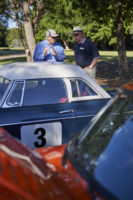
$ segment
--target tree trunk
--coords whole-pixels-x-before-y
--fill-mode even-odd
[[[116,19],[115,17],[116,24],[116,28],[117,34],[116,32],[117,37],[117,41],[118,55],[118,62],[119,72],[120,80],[124,81],[127,80],[128,76],[128,66],[126,54],[125,37],[125,31],[123,26],[122,9],[121,1],[119,1],[115,4],[116,8]]]
[[[25,33],[28,46],[31,56],[31,60],[29,61],[33,61],[33,57],[34,51],[36,45],[34,36],[33,32],[32,25],[30,17],[29,3],[27,1],[23,1],[23,18]]]
[[[18,21],[20,20],[15,20],[17,21],[18,29],[19,36],[25,51],[26,56],[27,60],[27,62],[30,62],[32,59],[32,55],[31,57],[30,51],[28,47],[27,43],[24,38],[22,30],[22,24]]]
[[[65,40],[63,40],[64,46],[65,46],[65,50],[70,50],[70,49]]]

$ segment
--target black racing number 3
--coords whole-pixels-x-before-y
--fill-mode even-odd
[[[45,136],[46,132],[44,128],[39,128],[35,130],[34,134],[36,135],[40,134],[39,135],[37,138],[39,139],[39,142],[34,142],[34,146],[38,148],[40,147],[44,147],[42,146],[46,145],[46,140],[44,136]]]

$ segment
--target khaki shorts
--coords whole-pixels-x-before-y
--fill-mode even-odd
[[[92,77],[91,78],[95,79],[96,77],[96,66],[95,66],[91,69],[84,68],[83,70],[88,74]]]

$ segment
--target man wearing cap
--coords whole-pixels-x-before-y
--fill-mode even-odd
[[[35,61],[41,61],[53,63],[58,63],[63,62],[66,56],[65,56],[64,52],[64,48],[57,42],[56,43],[56,39],[58,35],[54,30],[50,29],[46,32],[46,40],[42,41],[39,43],[38,44],[35,49],[33,57],[34,62]]]
[[[76,41],[74,50],[75,56],[76,64],[80,66],[94,79],[95,79],[96,75],[96,64],[97,62],[100,57],[99,53],[95,45],[90,39],[85,37],[82,28],[79,26],[77,26],[73,28],[73,33],[72,33],[75,40]]]

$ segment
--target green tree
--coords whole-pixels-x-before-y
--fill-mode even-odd
[[[13,45],[13,41],[14,39],[18,39],[19,41],[20,37],[19,39],[18,29],[16,28],[11,28],[13,29],[9,29],[7,30],[6,43],[8,46],[12,46]]]
[[[7,46],[6,43],[6,37],[7,33],[6,26],[2,26],[4,25],[0,22],[0,46],[3,47]]]
[[[64,45],[65,49],[69,49],[69,47],[72,48],[73,46],[74,41],[72,35],[72,31],[73,25],[74,27],[76,23],[79,24],[83,20],[81,10],[80,12],[80,8],[77,7],[77,9],[73,8],[73,5],[71,1],[65,0],[58,0],[53,2],[50,0],[48,4],[52,4],[52,5],[43,16],[39,23],[38,30],[35,36],[37,43],[42,40],[44,39],[46,31],[49,29],[54,29],[59,33],[61,41],[60,42]]]
[[[121,0],[114,0],[108,1],[102,0],[96,1],[98,0],[91,0],[89,1],[85,0],[81,2],[82,1],[76,0],[72,0],[74,4],[80,5],[81,9],[82,7],[82,12],[84,12],[84,15],[87,15],[90,10],[93,14],[93,18],[100,24],[104,24],[105,31],[104,29],[103,34],[104,37],[104,34],[107,29],[105,26],[108,26],[111,19],[112,21],[112,28],[114,29],[113,32],[116,33],[115,37],[111,42],[115,42],[115,38],[116,38],[117,43],[118,57],[118,62],[120,79],[123,80],[125,79],[128,74],[128,67],[126,55],[125,36],[125,30],[127,25],[130,26],[133,19],[133,1],[131,0],[125,0],[127,1]]]
[[[4,8],[6,8],[6,4],[5,0],[1,0],[0,3],[0,46],[6,46],[6,38],[5,40],[7,33],[6,29],[8,24],[7,22],[8,14],[8,13],[6,9]]]
[[[27,59],[27,61],[32,61],[33,59],[33,54],[36,43],[35,42],[34,34],[35,34],[37,30],[37,26],[40,19],[45,12],[46,8],[46,3],[48,6],[48,0],[25,0],[21,1],[15,0],[6,0],[6,5],[7,5],[5,9],[8,11],[9,17],[13,20],[17,22],[18,28],[19,36],[24,47]]]

